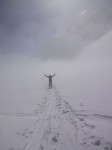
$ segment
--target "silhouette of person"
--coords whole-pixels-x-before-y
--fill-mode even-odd
[[[57,74],[47,76],[46,73],[45,75],[49,80],[49,88],[52,88],[52,78]]]

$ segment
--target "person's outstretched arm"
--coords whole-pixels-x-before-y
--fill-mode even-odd
[[[56,74],[53,74],[55,75],[52,75],[53,78]]]
[[[44,75],[47,77],[48,77],[45,73]]]

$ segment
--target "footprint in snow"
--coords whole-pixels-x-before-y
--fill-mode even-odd
[[[101,143],[101,141],[99,139],[94,141],[91,143],[95,146],[99,146]]]
[[[93,135],[90,136],[91,139],[95,139],[95,136]]]
[[[80,121],[84,121],[84,118],[79,118]]]
[[[25,136],[26,134],[27,133],[23,133],[22,136]]]
[[[52,140],[54,143],[57,143],[58,141],[57,137],[53,137]]]

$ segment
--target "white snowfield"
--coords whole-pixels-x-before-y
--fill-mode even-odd
[[[0,128],[0,149],[5,150],[5,149],[10,150],[76,150],[112,150],[112,117],[100,114],[84,111],[74,110],[66,100],[62,98],[57,88],[53,86],[53,89],[46,89],[45,93],[46,93],[43,97],[42,102],[36,106],[37,108],[31,113],[1,113],[0,116],[1,123]],[[11,137],[6,137],[2,136],[3,132],[11,132],[5,134]],[[5,138],[3,142],[3,137]],[[3,122],[3,127],[2,125]]]

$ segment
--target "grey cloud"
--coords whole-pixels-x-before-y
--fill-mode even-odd
[[[60,0],[55,1],[47,0],[17,0],[1,0],[0,3],[0,39],[0,43],[1,47],[0,48],[2,53],[19,53],[22,55],[32,55],[41,58],[45,59],[58,58],[71,58],[78,55],[83,49],[85,47],[102,36],[108,32],[112,29],[112,9],[111,11],[112,2],[109,0],[101,0],[97,1],[89,0],[84,1],[82,0],[64,0],[60,1]],[[87,13],[81,16],[80,14],[82,10],[87,10]]]

